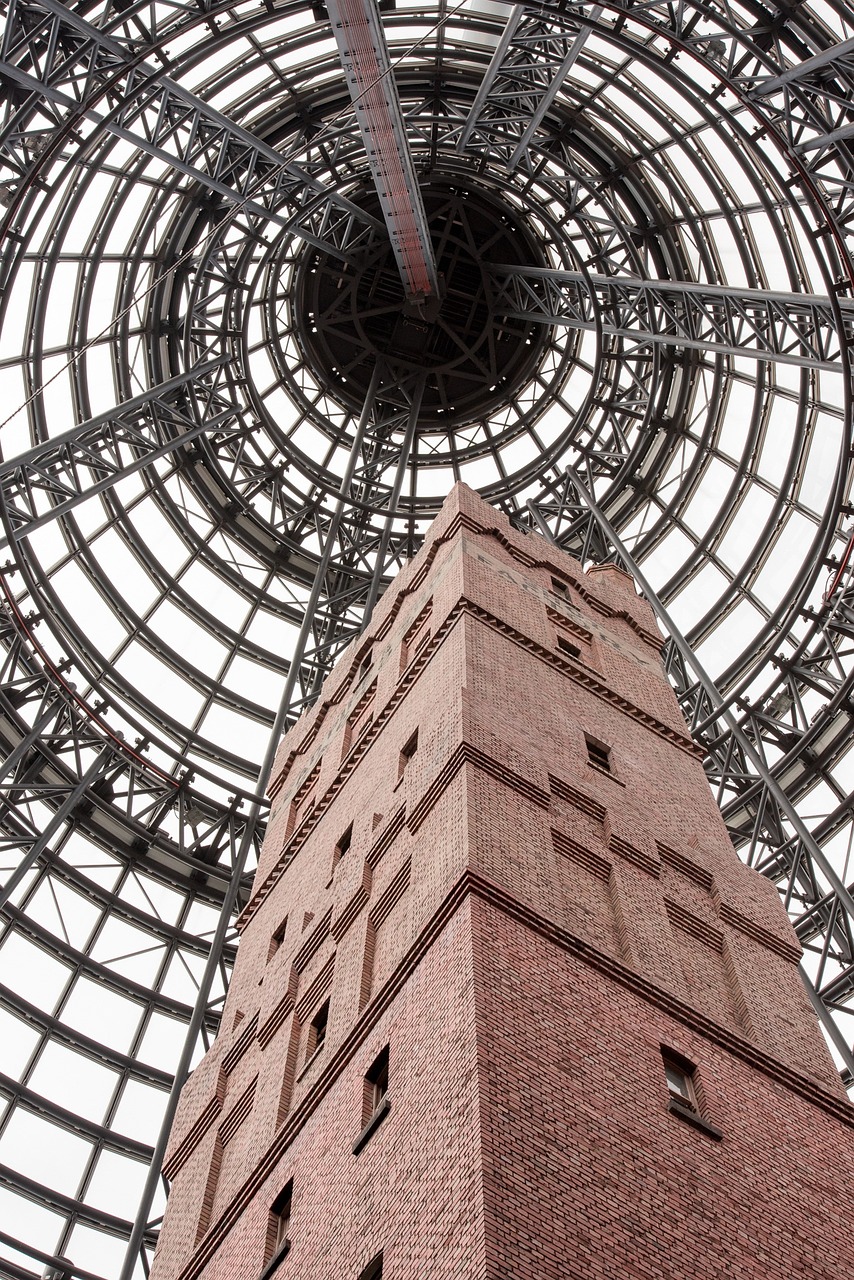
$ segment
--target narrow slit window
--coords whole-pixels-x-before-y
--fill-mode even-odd
[[[267,959],[269,962],[279,949],[283,943],[286,935],[287,921],[286,916],[271,936]]]
[[[389,1049],[387,1045],[377,1057],[365,1077],[363,1123],[367,1123],[386,1097],[389,1086]]]
[[[695,1079],[695,1067],[686,1060],[664,1051],[662,1055],[665,1077],[671,1101],[681,1107],[695,1113],[699,1112]]]
[[[290,1248],[290,1228],[292,1211],[293,1181],[291,1178],[270,1206],[267,1236],[267,1264],[261,1274],[260,1280],[264,1280],[273,1273]]]
[[[359,667],[357,679],[360,680],[367,674],[373,664],[373,654],[372,650],[369,650],[362,659]]]
[[[364,1077],[362,1100],[362,1128],[352,1147],[353,1153],[358,1154],[384,1120],[390,1109],[389,1086],[389,1049],[387,1045],[378,1055]]]
[[[307,1049],[307,1059],[311,1058],[314,1054],[320,1051],[324,1045],[327,1033],[330,1003],[327,999],[318,1010],[310,1025]]]
[[[351,823],[342,834],[336,843],[333,858],[333,872],[340,861],[344,858],[351,848],[353,831],[353,824]]]
[[[593,738],[587,737],[586,744],[588,759],[589,763],[606,772],[612,772],[611,761],[611,753],[609,747]]]
[[[409,763],[416,753],[418,748],[418,731],[416,730],[407,741],[400,751],[398,777],[402,776]]]

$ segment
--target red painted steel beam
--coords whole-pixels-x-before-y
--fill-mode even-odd
[[[408,142],[380,16],[374,0],[326,0],[332,26],[383,213],[408,300],[412,302],[439,296],[439,283],[426,215]]]

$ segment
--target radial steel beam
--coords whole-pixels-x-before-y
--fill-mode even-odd
[[[56,0],[11,0],[0,51],[0,75],[28,92],[67,111],[72,118],[84,118],[186,176],[226,200],[291,231],[344,261],[350,257],[339,234],[330,238],[318,233],[318,225],[328,223],[327,208],[334,205],[350,229],[381,231],[383,223],[317,179],[306,168],[233,121],[151,65],[135,58],[132,50]],[[0,139],[0,156],[16,130],[8,128]]]
[[[457,145],[458,150],[496,148],[511,173],[526,156],[532,140],[562,88],[567,75],[582,53],[591,29],[578,18],[595,23],[604,11],[601,5],[587,6],[583,2],[551,12],[544,6],[518,5],[511,12],[463,127]]]
[[[650,280],[589,274],[578,271],[496,265],[493,269],[497,308],[510,318],[526,318],[548,324],[562,324],[607,335],[703,351],[713,355],[747,356],[792,365],[843,372],[845,351],[854,340],[854,301],[834,301],[819,295],[737,288],[671,280]]]
[[[439,296],[439,282],[426,214],[409,145],[380,14],[374,0],[327,0],[328,11],[376,189],[407,298],[411,303]]]
[[[584,26],[580,28],[573,39],[567,52],[553,69],[545,61],[542,70],[551,76],[532,112],[517,144],[507,162],[507,169],[512,172],[526,153],[534,136],[561,89],[565,78],[580,56],[591,32],[591,27]],[[595,6],[588,15],[591,22],[597,21],[603,12],[602,6]]]
[[[830,47],[788,68],[779,74],[758,83],[752,90],[752,96],[759,98],[774,93],[783,88],[814,77],[817,72],[823,71],[827,68],[838,69],[848,62],[850,68],[854,53],[854,37]]]
[[[466,150],[471,142],[472,136],[491,93],[496,80],[500,72],[518,26],[526,11],[524,5],[517,5],[512,9],[486,71],[479,86],[457,144],[457,151]]]

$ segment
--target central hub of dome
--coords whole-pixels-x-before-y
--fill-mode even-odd
[[[506,317],[496,308],[490,270],[497,264],[543,266],[546,262],[531,233],[509,207],[488,192],[449,181],[433,181],[421,188],[441,283],[441,296],[418,308],[408,305],[388,238],[376,237],[348,263],[307,244],[297,275],[294,304],[297,333],[309,366],[323,386],[355,412],[362,408],[376,361],[383,362],[380,398],[396,404],[395,386],[419,373],[425,378],[418,426],[465,424],[507,402],[532,374],[548,337],[549,326]],[[372,191],[354,199],[368,212],[380,217],[379,203]]]

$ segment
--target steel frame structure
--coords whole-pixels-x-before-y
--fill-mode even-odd
[[[326,12],[289,1],[9,0],[0,52],[5,107],[0,127],[3,606],[0,612],[1,859],[0,1040],[13,1047],[0,1075],[0,1193],[6,1196],[0,1272],[25,1279],[46,1268],[70,1277],[146,1274],[160,1210],[159,1157],[176,1088],[216,1024],[235,944],[230,921],[245,895],[264,827],[266,774],[279,733],[311,699],[399,566],[413,553],[453,478],[467,479],[510,517],[586,559],[622,558],[645,577],[668,639],[665,660],[740,855],[777,884],[805,949],[804,970],[815,1006],[850,1084],[854,1003],[852,743],[854,739],[854,511],[851,500],[854,290],[854,14],[847,5],[684,2],[406,4],[384,11],[378,69],[409,176],[450,222],[432,233],[437,258],[477,268],[489,325],[515,322],[532,355],[506,385],[444,311],[449,357],[483,374],[472,398],[436,392],[434,366],[365,344],[331,369],[306,335],[344,322],[299,308],[312,272],[350,289],[358,319],[363,281],[381,284],[389,211],[374,202],[358,77],[348,93]],[[512,264],[455,228],[452,211],[467,200],[496,211],[537,249]],[[27,1145],[50,1139],[52,1168],[28,1164]],[[372,293],[371,320],[400,309],[380,291]]]

